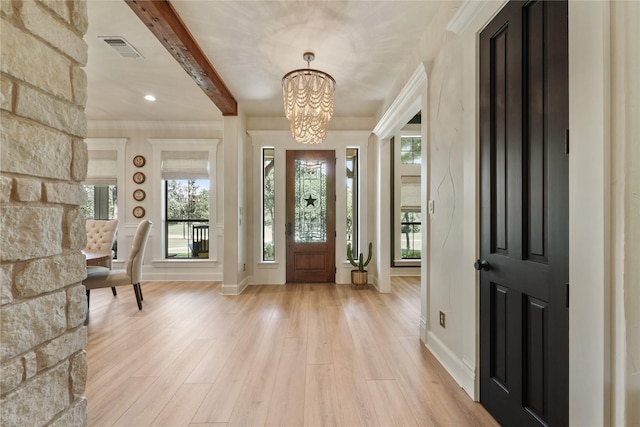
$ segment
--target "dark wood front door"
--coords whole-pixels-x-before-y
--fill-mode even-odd
[[[515,2],[511,1],[480,34],[480,84],[481,258],[475,265],[480,271],[480,357],[481,401],[498,422],[506,426],[562,426],[568,424],[568,162],[566,143],[568,123],[568,68],[567,1]]]
[[[286,221],[287,264],[286,282],[335,282],[335,151],[323,150],[289,150],[286,156]]]

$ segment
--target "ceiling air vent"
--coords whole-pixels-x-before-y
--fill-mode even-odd
[[[122,37],[118,36],[99,36],[99,38],[103,40],[123,57],[130,58],[143,58],[142,54],[133,47],[127,40]]]

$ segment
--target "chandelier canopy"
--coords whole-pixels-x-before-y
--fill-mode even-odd
[[[304,52],[303,58],[307,63],[308,68],[294,70],[286,74],[282,80],[285,115],[290,122],[291,134],[296,141],[307,144],[317,144],[324,141],[328,125],[334,110],[334,103],[335,81],[330,75],[322,71],[309,68],[309,63],[315,59],[315,55],[311,52]]]

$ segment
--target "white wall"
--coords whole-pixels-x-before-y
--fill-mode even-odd
[[[601,2],[572,2],[569,6],[569,56],[570,132],[571,144],[569,160],[570,228],[570,418],[573,425],[606,425],[612,416],[609,396],[611,384],[611,334],[610,227],[610,195],[607,187],[610,181],[609,50],[609,5]]]
[[[613,352],[616,356],[612,357],[613,371],[612,405],[613,425],[640,425],[640,309],[640,233],[640,42],[640,2],[613,2],[611,6],[611,143],[612,147],[611,178],[612,255],[611,276],[613,291],[612,303],[614,310],[612,337]]]

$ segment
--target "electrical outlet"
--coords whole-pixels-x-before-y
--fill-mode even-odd
[[[439,313],[439,323],[441,327],[445,328],[445,313],[441,311]]]

